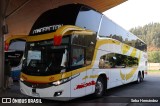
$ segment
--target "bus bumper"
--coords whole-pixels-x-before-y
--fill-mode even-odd
[[[58,86],[54,86],[46,88],[36,88],[36,89],[31,87],[26,86],[21,80],[20,82],[20,89],[21,93],[32,97],[36,97],[48,99],[54,100],[65,101],[70,100],[70,82],[68,82],[64,84]],[[34,91],[32,90],[34,89]]]

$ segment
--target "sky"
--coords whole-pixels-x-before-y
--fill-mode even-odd
[[[142,26],[148,24],[152,22],[159,22],[160,24],[160,0],[129,0],[115,7],[108,10],[103,13],[104,14],[113,21],[121,26],[125,29],[128,30],[135,27]]]

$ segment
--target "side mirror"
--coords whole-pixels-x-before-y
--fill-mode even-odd
[[[88,45],[87,47],[89,47],[95,44],[95,43],[91,41]]]

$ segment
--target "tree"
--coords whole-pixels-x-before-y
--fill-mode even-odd
[[[148,61],[151,62],[156,63],[160,63],[160,51],[156,51],[152,52],[149,52],[148,55]]]
[[[146,45],[152,46],[156,46],[154,47],[160,48],[160,23],[152,23],[145,25],[141,27],[132,28],[130,31],[131,32],[140,38],[148,44]]]

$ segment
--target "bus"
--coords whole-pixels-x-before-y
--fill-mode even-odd
[[[104,15],[97,11],[92,8],[82,4],[67,4],[47,11],[41,14],[37,19],[33,25],[27,38],[22,69],[21,73],[20,82],[20,89],[21,93],[31,96],[56,100],[69,100],[75,98],[81,97],[86,95],[93,94],[97,97],[105,95],[107,89],[115,87],[132,82],[137,81],[138,83],[142,82],[144,78],[147,73],[147,55],[146,51],[147,47],[146,43],[131,33],[125,30],[121,27],[109,19]]]
[[[6,38],[5,43],[5,60],[9,60],[11,67],[11,75],[12,79],[16,81],[20,79],[20,73],[22,66],[22,60],[23,54],[25,47],[26,39],[26,35],[11,35],[13,36],[8,36],[10,37]]]

